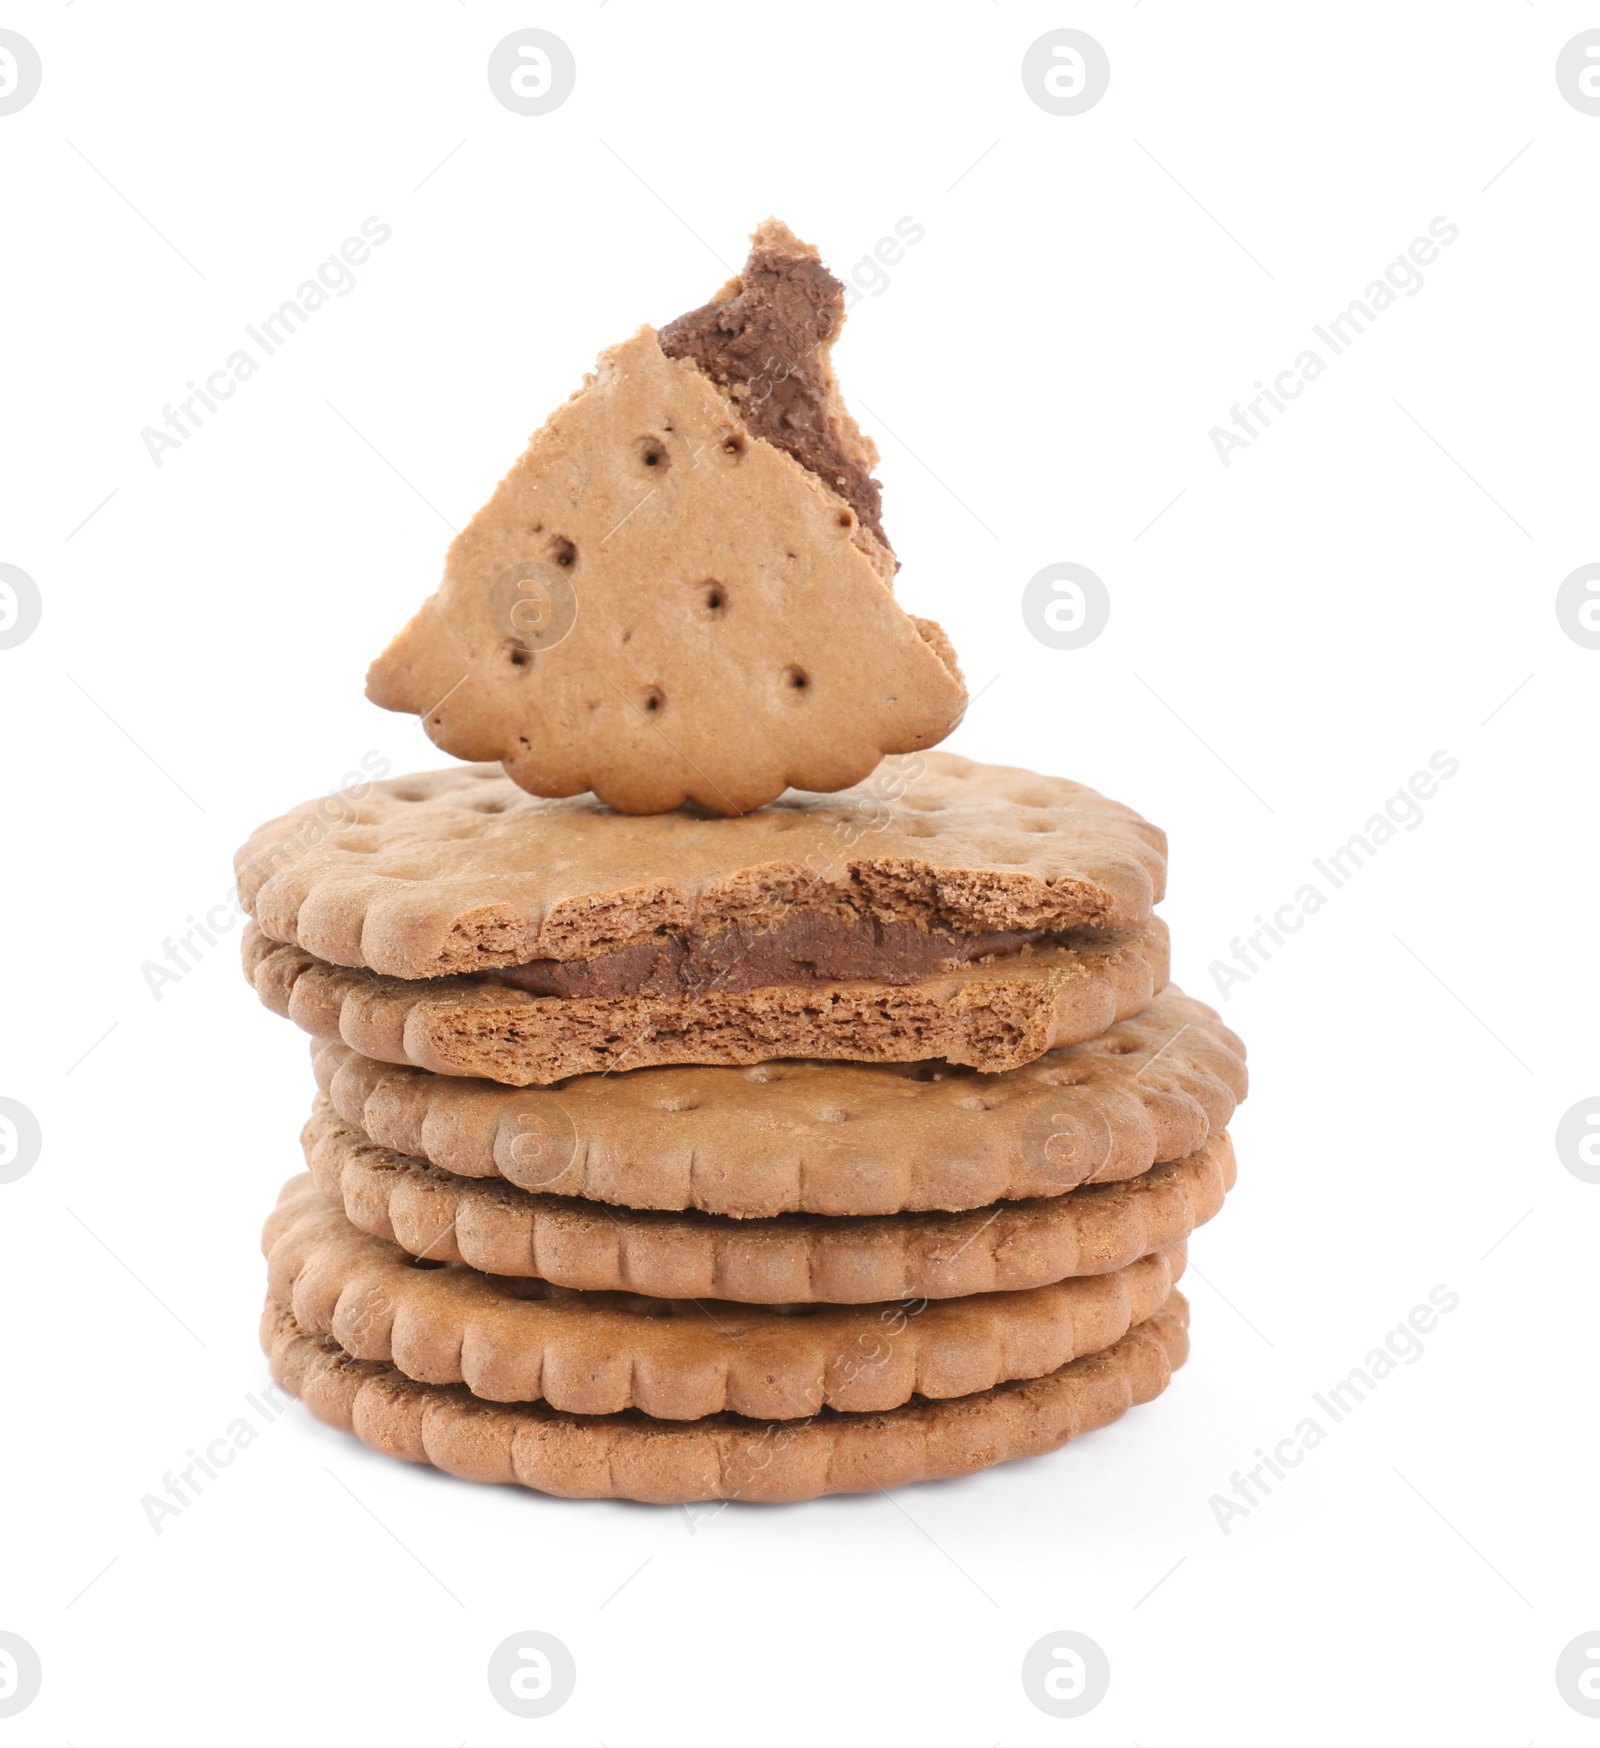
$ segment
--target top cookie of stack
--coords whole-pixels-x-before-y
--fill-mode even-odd
[[[1225,1123],[1245,1089],[1241,1046],[1209,1010],[1167,987],[1164,835],[1129,809],[1071,781],[927,750],[958,721],[965,693],[944,633],[896,606],[870,446],[841,404],[827,356],[842,319],[842,290],[809,247],[769,220],[744,271],[701,310],[624,343],[544,428],[449,553],[442,586],[372,668],[368,693],[474,763],[373,784],[297,808],[258,829],[237,857],[247,972],[263,1002],[312,1034],[322,1095],[304,1139],[314,1178],[291,1183],[267,1230],[273,1280],[263,1335],[278,1375],[319,1413],[385,1449],[479,1478],[646,1499],[796,1498],[972,1469],[1053,1446],[1157,1393],[1186,1351],[1182,1246],[1233,1182]]]
[[[339,1035],[365,1055],[442,1072],[540,1086],[580,1073],[685,1063],[744,1064],[785,1056],[900,1062],[939,1058],[991,1071],[1016,1067],[1140,1011],[1167,982],[1166,931],[1150,913],[1164,877],[1164,842],[1158,829],[1078,784],[935,753],[888,763],[866,784],[836,796],[794,795],[732,821],[679,813],[624,819],[592,800],[535,799],[486,766],[380,782],[330,830],[315,802],[261,828],[239,855],[240,896],[253,917],[246,959],[262,999],[319,1035]]]

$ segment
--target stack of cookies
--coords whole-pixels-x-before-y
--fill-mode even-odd
[[[1167,985],[1163,835],[1128,809],[1072,782],[926,750],[957,722],[965,695],[947,640],[895,606],[869,445],[842,408],[828,361],[843,299],[815,253],[769,220],[744,271],[701,310],[620,346],[544,429],[449,554],[443,587],[375,665],[368,691],[471,763],[323,797],[260,829],[238,857],[248,972],[263,1002],[310,1033],[319,1095],[303,1136],[309,1172],[290,1181],[266,1227],[270,1287],[262,1334],[276,1376],[319,1416],[393,1456],[557,1494],[666,1502],[791,1500],[959,1474],[1053,1448],[1159,1394],[1188,1350],[1181,1277],[1188,1234],[1218,1211],[1235,1171],[1225,1126],[1245,1087],[1242,1046],[1209,1009]]]

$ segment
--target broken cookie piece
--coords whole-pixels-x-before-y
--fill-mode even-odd
[[[448,553],[443,584],[370,669],[367,696],[384,707],[418,714],[434,742],[462,759],[497,760],[523,790],[553,798],[592,792],[618,811],[647,815],[690,804],[733,816],[763,806],[789,787],[831,793],[861,781],[886,755],[928,749],[954,728],[967,699],[951,647],[938,625],[908,616],[893,599],[894,556],[880,537],[874,451],[841,405],[827,355],[842,318],[841,289],[812,251],[771,220],[758,233],[746,273],[659,338],[649,327],[602,356],[596,375],[549,420]]]

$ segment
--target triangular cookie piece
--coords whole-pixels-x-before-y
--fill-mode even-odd
[[[602,356],[595,376],[552,416],[449,552],[442,586],[370,669],[367,696],[386,708],[417,713],[435,743],[463,759],[500,760],[520,787],[545,797],[593,792],[624,813],[660,813],[687,801],[721,814],[749,812],[791,787],[832,792],[861,781],[884,755],[930,748],[954,728],[967,699],[952,650],[939,627],[903,613],[888,587],[896,561],[878,534],[875,452],[840,404],[826,354],[842,318],[842,290],[811,250],[770,221],[758,234],[748,274],[659,336],[648,327]]]

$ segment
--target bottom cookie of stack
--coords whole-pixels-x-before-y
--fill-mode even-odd
[[[824,1407],[800,1420],[764,1421],[726,1412],[678,1422],[633,1410],[594,1416],[557,1411],[543,1402],[489,1403],[463,1386],[418,1383],[388,1363],[354,1359],[332,1336],[308,1333],[285,1303],[269,1297],[261,1335],[275,1378],[324,1422],[354,1433],[375,1450],[471,1480],[518,1484],[553,1495],[669,1504],[735,1500],[781,1503],[963,1475],[1013,1459],[1046,1453],[1158,1396],[1188,1355],[1188,1301],[1174,1288],[1161,1308],[1102,1350],[1074,1359],[1044,1377],[1006,1382],[974,1394],[934,1401],[914,1397],[902,1406],[877,1413],[842,1412]]]

